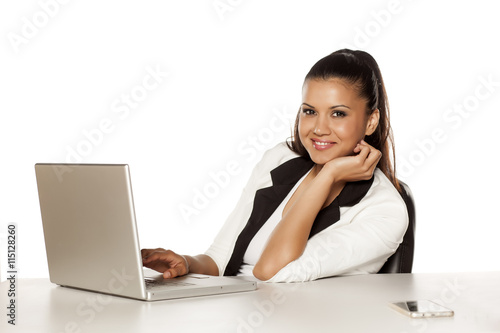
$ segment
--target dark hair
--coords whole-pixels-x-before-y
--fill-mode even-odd
[[[379,123],[374,133],[365,137],[365,141],[375,148],[381,151],[382,156],[377,166],[388,178],[399,191],[400,189],[399,183],[395,175],[395,169],[392,164],[395,163],[395,153],[392,132],[390,124],[388,99],[380,70],[374,58],[366,52],[362,51],[355,51],[347,49],[341,49],[321,59],[311,68],[304,81],[315,79],[330,80],[328,79],[336,78],[344,80],[353,86],[358,92],[360,97],[364,98],[367,102],[367,114],[369,115],[378,108],[380,115]],[[300,108],[296,118],[292,139],[288,144],[291,150],[302,156],[308,156],[308,153],[300,141],[298,129],[300,113]],[[391,151],[393,163],[391,161]]]

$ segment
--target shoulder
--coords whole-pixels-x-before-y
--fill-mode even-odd
[[[407,210],[406,205],[401,195],[391,182],[380,169],[377,168],[374,173],[372,184],[362,199],[356,204],[350,207],[340,207],[343,212],[344,216],[347,220],[363,218],[371,216],[378,216],[386,218],[394,218],[400,220],[407,220]]]
[[[372,234],[388,243],[400,243],[409,223],[408,209],[401,195],[388,178],[378,169],[376,169],[372,185],[364,197],[356,205],[349,207],[341,207],[341,219],[335,228],[349,225],[353,228],[358,228],[358,232],[370,230]]]
[[[263,156],[261,163],[263,163],[271,165],[278,166],[293,158],[299,157],[299,155],[291,150],[288,146],[286,142],[281,142],[272,148],[266,151]]]
[[[378,168],[376,168],[374,174],[374,179],[371,190],[375,191],[376,192],[382,192],[391,196],[400,196],[399,192],[398,191],[392,183],[382,171]]]
[[[244,187],[244,192],[246,192],[253,197],[255,191],[261,188],[270,186],[272,185],[271,176],[271,171],[286,162],[294,158],[299,157],[299,155],[290,150],[285,142],[282,142],[265,152],[259,162],[255,165],[245,188]]]
[[[272,148],[266,151],[263,155],[262,159],[256,164],[255,171],[261,173],[268,173],[275,168],[292,159],[301,156],[296,153],[290,150],[286,142],[281,142]]]
[[[391,182],[380,169],[377,168],[374,173],[374,178],[373,183],[366,195],[359,203],[366,207],[370,207],[375,210],[376,210],[385,215],[394,215],[406,219],[407,215],[407,210],[406,205],[401,195]]]

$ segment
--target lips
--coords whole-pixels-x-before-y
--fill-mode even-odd
[[[328,149],[332,147],[336,144],[336,142],[328,141],[324,140],[312,139],[311,138],[313,146],[316,150],[324,150]]]

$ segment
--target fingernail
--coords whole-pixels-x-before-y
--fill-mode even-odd
[[[167,272],[164,273],[164,278],[170,278],[171,277],[171,273],[167,271]]]

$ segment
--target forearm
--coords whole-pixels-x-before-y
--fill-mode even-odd
[[[195,256],[184,256],[188,262],[189,268],[189,272],[193,273],[209,275],[218,276],[219,274],[218,268],[216,264],[212,259],[213,258],[203,254]]]
[[[315,220],[317,215],[324,205],[332,190],[333,178],[319,173],[295,201],[273,231],[259,260],[254,268],[254,275],[261,280],[266,280],[272,277],[282,268],[302,255],[308,240],[311,228]]]

